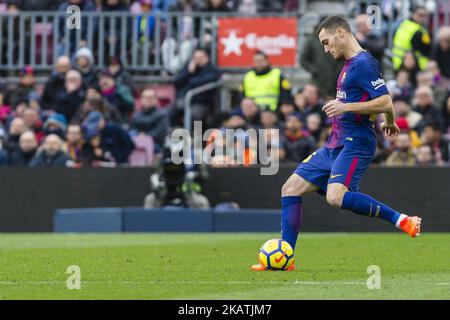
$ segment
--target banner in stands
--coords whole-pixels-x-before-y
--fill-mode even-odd
[[[297,18],[218,18],[218,64],[222,67],[250,67],[252,64],[252,58],[254,53],[259,50],[263,51],[268,55],[272,65],[277,66],[292,67],[296,66],[297,50]]]

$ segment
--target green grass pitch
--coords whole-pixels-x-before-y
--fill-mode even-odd
[[[279,235],[258,233],[208,234],[90,234],[0,234],[0,299],[450,299],[450,233],[423,234],[420,238],[413,239],[399,232],[386,233],[305,233],[301,235],[296,254],[298,270],[294,272],[251,272],[248,267],[257,261],[257,252],[262,242]],[[81,268],[81,290],[70,290],[66,288],[67,267],[75,264]],[[366,269],[371,265],[379,265],[381,273],[381,288],[369,290],[366,283],[369,276]]]

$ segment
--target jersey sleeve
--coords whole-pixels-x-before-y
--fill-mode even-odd
[[[358,85],[363,92],[367,93],[371,100],[383,95],[389,94],[385,81],[382,77],[381,69],[378,63],[374,60],[363,60],[359,61],[357,69],[359,73],[359,77]]]

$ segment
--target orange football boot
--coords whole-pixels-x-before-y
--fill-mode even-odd
[[[260,264],[254,264],[256,265],[252,265],[251,268],[252,271],[277,271],[279,270],[268,269],[266,268]],[[295,261],[285,270],[280,270],[283,271],[295,271],[296,269],[295,265]]]
[[[414,216],[411,217],[407,216],[400,222],[399,226],[403,231],[407,233],[412,237],[417,237],[420,235],[421,229],[421,223],[422,219],[420,217]]]

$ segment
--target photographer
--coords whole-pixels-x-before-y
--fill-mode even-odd
[[[211,207],[209,201],[205,196],[201,194],[201,183],[207,179],[207,175],[206,168],[197,165],[187,166],[183,163],[178,165],[174,163],[171,158],[171,147],[166,143],[161,161],[160,172],[152,174],[150,177],[151,192],[144,198],[144,208],[158,208],[167,206],[171,206],[200,209],[207,209]]]

